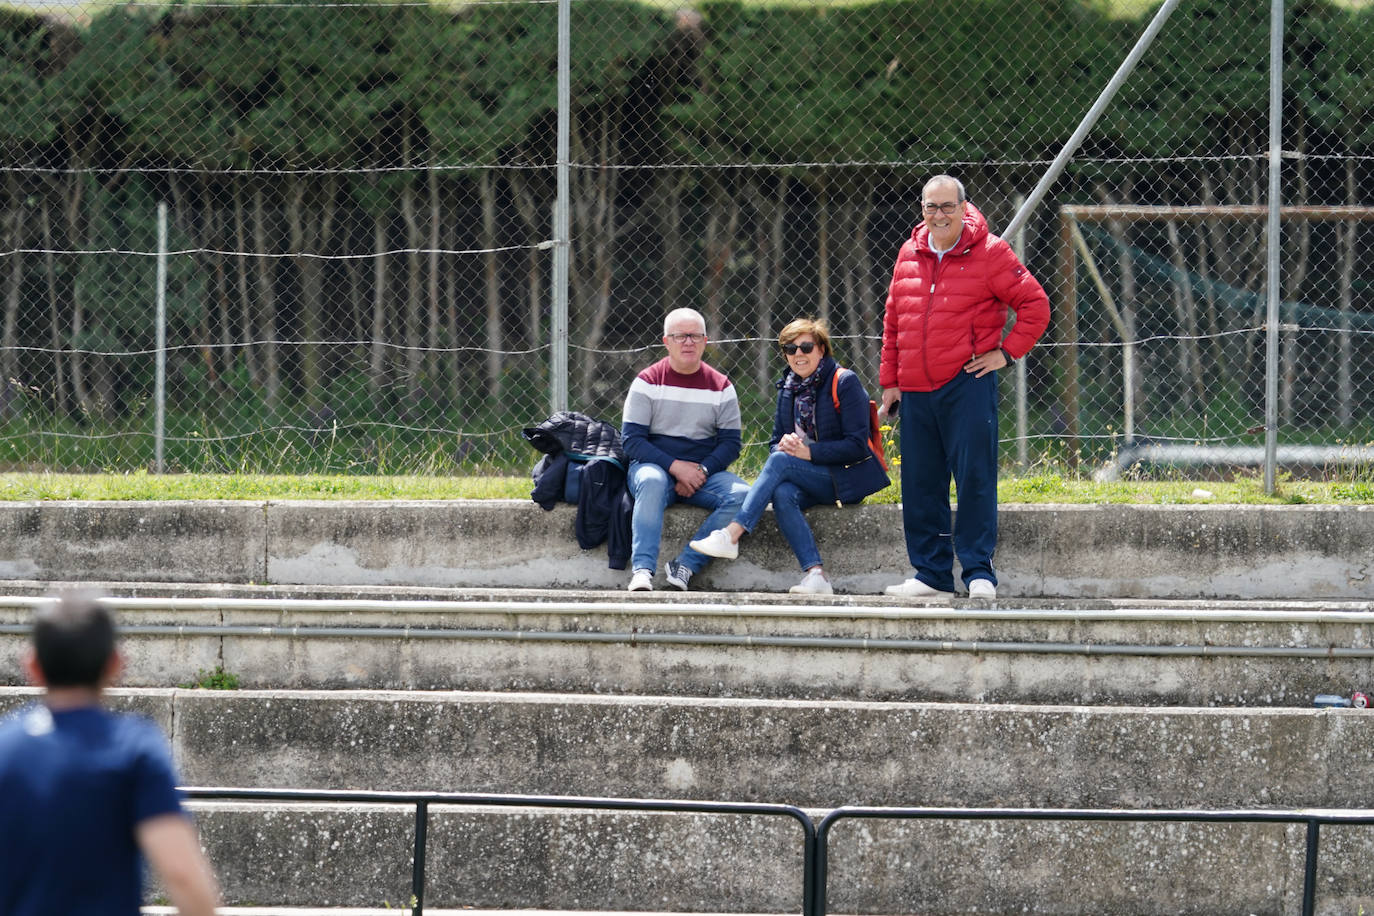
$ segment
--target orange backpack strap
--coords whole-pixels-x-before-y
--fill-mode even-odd
[[[869,398],[869,431],[868,442],[870,450],[885,472],[889,469],[885,455],[876,403]],[[841,373],[853,371],[840,367],[832,376],[832,384],[831,389],[832,399],[836,412],[840,414],[840,404],[838,396],[838,383]]]

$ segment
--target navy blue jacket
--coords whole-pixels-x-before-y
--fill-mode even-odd
[[[569,475],[579,474],[574,529],[579,546],[585,551],[606,542],[609,568],[624,569],[630,560],[633,500],[628,490],[625,473],[625,458],[618,431],[614,426],[577,412],[558,412],[537,426],[524,429],[522,434],[535,448],[546,453],[533,470],[532,500],[549,512],[559,502],[570,498]]]
[[[838,384],[840,410],[836,412],[831,393],[832,376],[840,368],[829,359],[816,371],[824,373],[818,382],[815,414],[816,440],[810,444],[812,463],[830,468],[838,502],[855,503],[889,485],[890,479],[868,446],[869,424],[869,396],[857,375],[851,371],[843,373]],[[794,392],[784,387],[785,375],[775,383],[779,391],[770,448],[775,450],[783,435],[795,431]]]

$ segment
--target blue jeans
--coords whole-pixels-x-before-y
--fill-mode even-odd
[[[903,524],[908,555],[917,579],[941,591],[953,591],[952,559],[957,551],[965,584],[980,577],[998,583],[992,562],[997,539],[997,484],[998,480],[997,377],[994,371],[979,378],[961,371],[954,379],[932,392],[904,392],[901,397],[900,430]],[[958,503],[957,528],[953,529],[949,498],[950,477],[954,480]]]
[[[732,473],[723,470],[710,475],[702,487],[689,498],[679,497],[674,488],[675,480],[666,470],[656,464],[644,462],[631,462],[627,481],[634,500],[632,518],[632,569],[656,570],[665,509],[680,500],[712,511],[689,541],[701,538],[713,530],[724,526],[736,515],[749,489],[748,483]],[[710,558],[685,546],[676,561],[695,573],[704,568]]]
[[[748,531],[752,531],[761,518],[764,509],[771,500],[777,525],[804,570],[821,565],[821,558],[812,532],[804,517],[804,510],[820,503],[833,502],[836,498],[833,479],[829,469],[776,450],[769,457],[734,520]]]

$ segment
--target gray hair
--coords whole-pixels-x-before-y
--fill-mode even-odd
[[[696,310],[688,307],[681,307],[668,313],[664,320],[663,336],[668,336],[670,329],[674,323],[682,320],[689,319],[700,325],[703,334],[706,330],[706,322],[704,316]]]
[[[957,196],[957,202],[962,203],[967,199],[965,188],[962,182],[956,178],[946,174],[941,174],[933,177],[928,180],[923,187],[922,192],[922,197],[924,198],[927,190],[933,186],[939,184],[952,184],[956,190]]]

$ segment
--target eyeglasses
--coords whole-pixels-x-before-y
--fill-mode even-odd
[[[813,342],[808,341],[799,344],[791,343],[782,345],[780,349],[788,356],[795,355],[799,350],[804,354],[811,354],[817,345]]]
[[[947,215],[952,215],[962,202],[950,202],[938,203],[928,202],[923,205],[924,213],[933,215],[938,212]]]
[[[699,343],[706,339],[706,333],[673,333],[665,335],[667,338],[679,344],[688,342]]]

